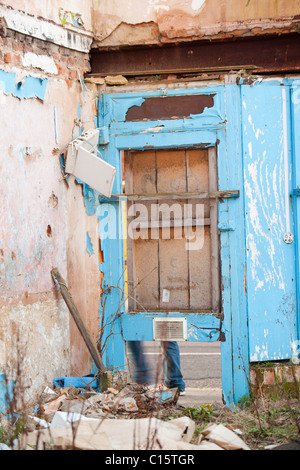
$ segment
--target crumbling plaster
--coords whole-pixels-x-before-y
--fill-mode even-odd
[[[267,32],[278,32],[297,31],[300,11],[300,0],[284,1],[262,0],[129,0],[123,3],[116,0],[93,0],[93,7],[92,17],[95,36],[94,47],[108,47],[143,44],[153,44],[194,39],[232,37],[259,34]]]
[[[71,178],[67,182],[64,178],[60,162],[60,156],[70,142],[82,130],[93,127],[96,111],[94,85],[84,88],[78,80],[71,82],[59,76],[50,76],[42,70],[34,73],[6,65],[0,71],[1,135],[0,170],[1,178],[0,195],[2,203],[0,217],[0,369],[14,377],[20,364],[25,388],[29,386],[31,395],[39,392],[56,377],[64,375],[81,375],[89,373],[91,367],[90,356],[65,304],[54,285],[50,272],[53,267],[57,267],[68,283],[84,321],[96,340],[99,333],[99,296],[98,241],[97,220],[87,214],[83,192],[83,186]],[[87,245],[87,232],[93,247],[93,253]]]
[[[70,366],[69,362],[70,350],[69,325],[68,312],[63,300],[54,297],[43,301],[39,300],[31,304],[26,304],[20,301],[14,304],[8,303],[0,308],[1,319],[0,324],[0,369],[6,373],[8,378],[16,381],[21,390],[17,397],[27,402],[33,399],[34,395],[44,389],[46,384],[51,385],[51,379],[57,376],[64,376],[70,374]]]
[[[51,21],[61,26],[62,22],[60,15],[60,10],[64,10],[66,12],[70,11],[75,14],[78,13],[82,16],[84,29],[90,32],[92,28],[91,5],[92,0],[50,0],[1,0],[0,4],[32,15]]]

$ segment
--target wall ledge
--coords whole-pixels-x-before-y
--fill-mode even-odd
[[[72,27],[70,24],[64,27],[45,19],[31,15],[21,11],[8,8],[0,5],[0,19],[3,18],[5,22],[5,28],[39,39],[45,41],[51,42],[60,46],[80,52],[89,53],[93,38],[93,33],[77,27]]]

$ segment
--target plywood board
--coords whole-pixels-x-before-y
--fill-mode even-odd
[[[162,310],[189,309],[189,278],[188,253],[185,247],[185,239],[171,239],[167,240],[159,240],[159,254],[160,276],[160,306]]]
[[[212,275],[212,269],[217,269],[216,257],[217,235],[213,235],[214,244],[211,240],[211,207],[214,219],[217,217],[216,202],[206,199],[196,200],[174,200],[166,198],[165,200],[139,201],[145,209],[135,218],[135,222],[141,222],[145,228],[136,230],[134,240],[128,240],[128,251],[129,285],[134,288],[135,303],[129,304],[136,310],[187,310],[212,311],[219,302],[214,300],[217,274]],[[178,149],[136,152],[128,152],[125,157],[125,192],[131,194],[163,194],[208,192],[217,190],[216,169],[216,152],[205,149]],[[187,229],[184,217],[189,213],[193,226]],[[192,213],[186,210],[188,203]],[[197,241],[193,244],[193,237],[197,236]],[[186,237],[192,237],[189,244]],[[213,224],[216,232],[216,219]],[[197,226],[194,222],[198,215]],[[203,220],[203,226],[198,220]],[[212,245],[214,250],[212,260]]]
[[[189,308],[192,310],[198,309],[211,311],[212,307],[212,293],[211,270],[211,246],[210,227],[205,226],[203,231],[204,241],[202,249],[198,250],[188,251],[189,257],[189,276],[190,298],[190,303]]]
[[[159,309],[159,279],[158,256],[158,240],[145,240],[139,239],[134,242],[135,275],[134,286],[134,294],[136,301],[136,309],[140,310],[149,309]]]

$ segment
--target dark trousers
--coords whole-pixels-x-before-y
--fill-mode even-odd
[[[177,342],[173,341],[167,341],[161,343],[165,358],[165,383],[168,388],[173,388],[177,387],[181,391],[185,390],[185,385],[181,371],[180,362],[180,351]],[[150,383],[152,382],[150,369],[147,363],[143,350],[143,346],[141,341],[130,341],[128,344],[133,356],[136,369],[135,370],[135,381],[138,383]]]

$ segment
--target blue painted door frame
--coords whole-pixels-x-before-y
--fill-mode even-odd
[[[246,294],[244,282],[245,276],[245,239],[242,148],[241,129],[241,101],[240,86],[222,85],[191,89],[166,89],[149,92],[106,94],[101,95],[99,101],[99,126],[101,133],[99,149],[104,159],[117,168],[117,173],[112,194],[122,194],[121,152],[125,150],[188,148],[204,145],[208,147],[216,146],[218,159],[218,190],[239,190],[239,197],[234,199],[224,199],[219,202],[218,228],[220,235],[223,322],[212,314],[187,314],[188,341],[219,341],[221,331],[225,339],[221,344],[222,382],[224,402],[228,404],[236,402],[248,393],[249,362]],[[156,314],[146,313],[133,316],[125,312],[124,291],[124,247],[122,237],[122,210],[120,199],[112,197],[109,201],[101,198],[101,203],[98,208],[99,229],[104,261],[100,267],[104,277],[100,317],[104,319],[107,343],[103,358],[109,368],[125,369],[125,355],[124,340],[152,340],[152,320]],[[215,96],[213,108],[207,108],[200,114],[192,115],[187,119],[175,119],[155,121],[126,122],[126,113],[133,106],[140,106],[148,97],[206,94]],[[183,315],[179,312],[170,312],[171,317]]]
[[[292,196],[294,213],[295,235],[295,248],[296,270],[296,301],[297,323],[298,326],[296,342],[293,352],[298,360],[299,359],[300,345],[300,249],[299,251],[300,243],[300,163],[300,79],[289,81],[290,89],[291,114],[292,156],[293,175],[292,182]]]
[[[258,80],[253,84],[222,84],[197,88],[163,89],[154,91],[108,94],[101,95],[99,101],[100,151],[104,159],[118,169],[112,193],[122,194],[122,151],[130,150],[191,148],[203,145],[217,148],[219,190],[239,190],[239,198],[220,200],[218,206],[218,227],[220,239],[222,298],[222,321],[212,313],[186,314],[189,341],[218,341],[222,332],[221,354],[223,398],[226,404],[236,403],[249,393],[249,365],[254,362],[290,359],[294,352],[299,353],[299,331],[300,255],[299,251],[300,221],[300,80]],[[184,316],[179,312],[160,313],[150,312],[131,315],[125,310],[124,285],[124,270],[123,215],[119,197],[113,197],[108,200],[100,197],[98,212],[100,237],[104,260],[100,267],[104,275],[100,314],[106,327],[104,341],[106,346],[104,359],[109,368],[125,369],[124,340],[153,340],[152,322],[155,316]],[[183,119],[127,122],[126,114],[134,106],[141,106],[147,98],[204,94],[213,96],[213,106]]]
[[[241,88],[242,98],[242,116],[245,198],[247,267],[246,270],[249,331],[249,350],[250,362],[285,360],[290,359],[299,338],[299,255],[298,251],[299,241],[298,201],[297,192],[299,185],[299,114],[298,87],[296,82],[284,80],[270,80],[249,86],[244,84]]]

